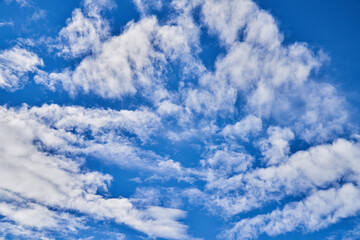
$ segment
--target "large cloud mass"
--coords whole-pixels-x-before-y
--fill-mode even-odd
[[[105,13],[116,7],[115,2],[86,0],[75,10],[55,37],[45,42],[56,56],[69,65],[46,71],[44,61],[35,53],[19,46],[0,51],[0,88],[13,91],[26,84],[29,74],[35,73],[34,84],[55,91],[61,88],[74,100],[78,95],[94,97],[120,105],[121,110],[110,109],[106,104],[102,108],[55,104],[35,106],[0,106],[0,232],[0,237],[12,236],[38,239],[51,237],[54,232],[61,232],[62,236],[75,236],[92,221],[113,221],[145,234],[151,238],[192,239],[202,234],[190,232],[187,220],[195,206],[221,217],[227,227],[217,233],[220,239],[255,239],[264,234],[274,236],[300,230],[311,232],[319,230],[358,214],[360,210],[360,146],[355,123],[350,122],[348,105],[331,84],[314,80],[320,68],[328,58],[322,51],[316,52],[305,43],[286,44],[274,17],[251,0],[181,0],[148,2],[139,0],[133,1],[140,13],[140,19],[127,22],[120,33],[114,34]],[[121,173],[129,171],[138,173],[131,181],[138,184],[132,195],[114,197],[109,189],[114,178],[89,164],[94,159],[104,165],[116,169]],[[203,62],[203,47],[201,39],[203,35],[215,40],[223,54],[218,54],[211,68]],[[178,157],[182,145],[197,153],[196,157]],[[118,233],[120,240],[126,236]]]

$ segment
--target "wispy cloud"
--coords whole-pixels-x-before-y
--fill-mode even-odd
[[[36,72],[40,69],[37,68],[44,65],[43,60],[39,58],[36,54],[25,49],[18,47],[14,47],[7,50],[0,51],[0,87],[10,90],[14,90],[18,88],[27,81],[27,74],[30,72]]]
[[[13,22],[9,21],[10,22],[0,22],[0,27],[7,26],[13,26],[14,25]]]
[[[96,219],[101,219],[105,218],[112,219],[121,224],[125,224],[133,228],[146,233],[150,236],[155,236],[173,239],[181,239],[188,238],[186,234],[186,226],[176,221],[185,216],[185,212],[175,209],[149,206],[144,210],[136,209],[129,199],[123,198],[112,198],[108,199],[96,194],[98,189],[106,190],[112,176],[102,174],[98,172],[84,172],[80,170],[81,162],[66,157],[66,152],[77,151],[75,146],[70,143],[75,141],[80,152],[86,149],[86,141],[71,133],[69,127],[76,121],[77,131],[81,131],[81,121],[89,121],[89,117],[81,118],[82,114],[68,122],[65,116],[61,118],[61,108],[53,106],[31,109],[25,108],[18,110],[1,108],[1,131],[4,135],[0,140],[4,149],[1,153],[0,159],[1,171],[1,188],[3,192],[0,197],[6,202],[0,205],[0,212],[6,219],[14,221],[21,226],[28,227],[35,227],[41,229],[60,229],[64,226],[70,227],[75,231],[78,227],[78,221],[72,214],[63,212],[75,210],[88,215]],[[47,154],[46,151],[55,151],[55,154]],[[69,113],[78,110],[69,108]],[[108,120],[118,122],[113,117]],[[96,132],[96,122],[92,130]],[[62,222],[76,221],[72,224]],[[50,122],[57,118],[59,122]],[[99,124],[105,124],[102,120]],[[106,137],[107,141],[112,138]]]
[[[56,35],[38,43],[43,44],[51,42],[54,52],[46,52],[54,58],[36,53],[40,45],[29,39],[17,39],[33,50],[16,46],[0,51],[0,87],[9,91],[15,91],[24,86],[30,75],[34,75],[34,85],[48,86],[39,90],[50,94],[61,88],[70,95],[73,102],[78,103],[77,96],[101,99],[102,108],[53,104],[40,106],[0,107],[0,216],[0,230],[18,237],[29,236],[46,239],[54,231],[74,234],[88,227],[90,220],[110,220],[144,233],[151,238],[192,239],[184,222],[195,205],[221,218],[227,227],[218,237],[226,239],[254,239],[263,233],[272,236],[299,230],[316,231],[359,213],[360,146],[356,128],[350,124],[348,105],[331,84],[313,80],[316,74],[328,57],[321,51],[316,52],[306,43],[286,43],[274,17],[251,0],[213,0],[133,1],[140,15],[138,19],[130,21],[114,36],[108,13],[116,7],[116,3],[109,0],[96,1],[86,0],[77,6]],[[139,173],[127,179],[137,186],[133,193],[124,197],[113,197],[109,189],[113,177],[99,171],[88,169],[86,163],[89,158],[125,171],[129,170]],[[214,40],[224,51],[214,59],[214,69],[207,68],[201,59],[203,35]],[[197,156],[178,157],[177,152],[182,144],[196,152]],[[121,110],[107,109],[106,101],[131,105]],[[47,60],[59,63],[56,67],[45,67]],[[252,215],[239,220],[239,216],[253,210]],[[49,16],[40,12],[33,20]],[[118,234],[119,240],[126,237],[122,234]],[[171,14],[157,14],[169,10]],[[13,24],[4,22],[0,26]]]

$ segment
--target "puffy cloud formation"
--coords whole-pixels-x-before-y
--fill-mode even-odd
[[[80,9],[75,9],[72,19],[68,21],[68,25],[60,31],[60,38],[66,42],[61,54],[69,54],[75,57],[90,51],[92,54],[84,58],[74,70],[67,69],[59,73],[52,73],[48,75],[38,75],[36,81],[40,83],[44,83],[52,89],[58,82],[68,91],[73,94],[79,91],[94,93],[103,97],[119,99],[124,96],[135,95],[139,90],[144,95],[156,101],[166,98],[168,93],[163,87],[162,77],[166,69],[166,65],[176,59],[182,59],[184,64],[189,66],[196,61],[190,54],[197,34],[195,26],[189,18],[183,16],[176,20],[177,24],[161,26],[155,16],[145,17],[138,22],[129,22],[120,35],[107,38],[109,31],[107,21],[100,17],[99,12],[94,13],[88,17],[84,17]]]
[[[0,215],[5,216],[5,220],[14,222],[20,227],[27,228],[65,230],[76,231],[82,224],[81,218],[75,216],[70,212],[75,211],[100,219],[112,219],[119,223],[127,225],[150,236],[155,236],[173,239],[182,239],[187,238],[185,226],[176,220],[185,216],[184,211],[154,206],[149,206],[144,210],[139,210],[126,198],[107,198],[97,193],[100,188],[106,191],[112,177],[99,172],[82,169],[82,160],[76,157],[70,158],[68,154],[79,152],[92,153],[92,148],[97,140],[85,140],[83,136],[71,132],[74,131],[82,132],[86,128],[93,132],[95,138],[104,138],[110,142],[111,131],[106,137],[97,131],[106,131],[106,124],[119,124],[131,131],[136,129],[136,122],[132,122],[131,118],[136,119],[136,113],[124,112],[111,112],[114,114],[107,114],[98,110],[88,110],[80,108],[62,108],[56,105],[30,109],[24,107],[18,110],[1,107],[1,139],[0,167],[1,193]],[[106,116],[108,121],[96,121]],[[117,127],[111,126],[112,131]],[[78,114],[75,118],[73,112]],[[71,114],[71,119],[67,118]]]
[[[222,239],[255,239],[264,234],[272,236],[303,230],[311,233],[359,213],[360,147],[355,123],[350,123],[348,103],[331,84],[314,80],[318,70],[327,59],[323,51],[315,52],[305,43],[284,43],[276,21],[270,13],[261,9],[251,0],[213,0],[133,1],[139,13],[139,19],[129,21],[118,34],[112,34],[111,22],[105,13],[117,5],[109,0],[97,1],[85,0],[80,8],[76,8],[54,39],[56,56],[64,62],[58,67],[47,72],[37,69],[45,64],[36,54],[18,47],[0,52],[0,87],[13,91],[27,81],[27,73],[36,73],[35,84],[44,85],[55,91],[62,87],[75,101],[78,95],[99,98],[103,108],[88,108],[76,105],[62,106],[58,104],[14,107],[0,106],[0,231],[13,236],[46,239],[53,232],[63,232],[64,236],[76,235],[80,231],[89,227],[89,221],[113,221],[144,233],[150,238],[191,239],[201,235],[187,229],[194,206],[221,217],[226,228],[217,236]],[[109,189],[114,178],[100,169],[90,169],[88,163],[93,159],[122,173],[128,171],[137,173],[128,180],[137,184],[132,193],[115,198]],[[201,36],[213,39],[223,52],[214,58],[212,67],[206,66],[201,52],[206,51]],[[121,110],[109,109],[106,104],[111,101]],[[120,234],[119,239],[126,239],[126,235]]]
[[[75,57],[85,54],[90,51],[96,52],[100,45],[100,40],[106,37],[109,33],[108,26],[102,22],[97,15],[92,18],[88,18],[84,16],[80,9],[76,9],[73,13],[72,19],[68,21],[68,26],[62,29],[59,34],[63,42],[67,43],[62,46],[62,54],[69,55]]]
[[[360,211],[360,205],[357,200],[360,196],[360,189],[352,184],[347,184],[338,189],[333,188],[326,190],[321,190],[311,195],[302,201],[286,205],[282,210],[275,210],[268,214],[264,215],[259,215],[253,218],[241,220],[230,230],[225,232],[224,236],[228,239],[253,239],[262,233],[266,233],[271,236],[275,236],[283,233],[290,232],[298,228],[302,227],[308,230],[313,231],[323,228],[340,220],[345,217],[354,216]]]
[[[70,57],[79,57],[88,53],[100,51],[99,50],[101,46],[101,42],[109,36],[110,27],[107,21],[100,17],[100,13],[105,10],[114,7],[115,3],[109,0],[97,1],[88,0],[84,2],[84,12],[79,9],[74,10],[71,18],[67,19],[67,26],[61,29],[59,33],[59,38],[60,44],[56,47],[60,49],[62,55]]]
[[[5,50],[0,51],[0,87],[9,90],[16,90],[28,80],[28,73],[32,72],[36,72],[40,69],[37,68],[44,65],[43,60],[34,53],[22,48],[18,47],[13,47],[13,48]]]
[[[252,115],[250,115],[233,125],[227,125],[222,131],[222,132],[224,136],[228,136],[232,138],[236,138],[237,137],[244,140],[247,140],[248,135],[253,134],[255,134],[261,131],[262,127],[262,120]]]

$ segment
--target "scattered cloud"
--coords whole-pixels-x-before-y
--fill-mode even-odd
[[[14,25],[13,22],[9,21],[10,22],[0,22],[0,27],[7,26],[13,26]]]
[[[8,4],[12,2],[16,2],[18,4],[22,7],[29,6],[29,1],[27,0],[6,0],[4,1]]]
[[[301,227],[306,230],[313,231],[327,227],[329,225],[337,222],[344,218],[356,215],[360,209],[360,205],[357,200],[360,196],[360,189],[352,184],[344,184],[341,188],[337,189],[332,188],[327,190],[321,190],[311,195],[302,201],[288,204],[281,210],[275,210],[268,214],[264,215],[257,215],[256,217],[242,220],[235,225],[232,229],[225,232],[223,236],[227,239],[255,239],[259,235],[263,233],[273,236],[293,231]]]
[[[14,91],[24,86],[30,76],[35,74],[34,83],[47,86],[52,92],[62,88],[76,101],[77,96],[98,97],[103,107],[63,106],[57,104],[34,106],[23,105],[19,107],[0,106],[0,236],[30,237],[50,240],[53,232],[76,235],[79,231],[89,228],[89,221],[112,221],[146,234],[149,238],[192,239],[183,220],[190,216],[192,206],[198,206],[214,215],[221,216],[227,227],[218,237],[225,239],[255,239],[262,234],[274,236],[300,230],[310,232],[325,228],[344,219],[358,214],[360,193],[360,146],[356,128],[350,125],[348,105],[331,84],[314,80],[318,70],[328,58],[322,51],[315,52],[307,43],[284,43],[275,18],[251,0],[174,0],[170,2],[134,0],[135,6],[140,14],[138,19],[129,21],[118,34],[112,35],[111,22],[106,14],[116,7],[116,2],[108,0],[94,1],[86,0],[71,15],[53,38],[41,42],[51,43],[56,56],[52,61],[60,61],[56,68],[41,70],[47,57],[40,58],[36,53],[38,46],[33,39],[17,39],[31,50],[16,46],[0,51],[0,87],[9,91]],[[133,193],[115,198],[109,190],[114,177],[89,168],[87,162],[90,158],[119,170],[137,172],[136,176],[127,176],[127,184],[136,185]],[[217,42],[223,53],[215,57],[213,69],[209,69],[202,63],[203,40],[204,36]],[[48,17],[44,11],[33,14],[33,21]],[[119,103],[119,110],[107,108],[106,102]],[[349,239],[359,233],[356,228],[342,239]],[[126,239],[125,234],[108,232],[119,239]],[[23,6],[27,1],[15,1]],[[13,23],[3,22],[0,27]],[[161,11],[172,11],[168,15]]]
[[[27,74],[31,72],[35,72],[39,71],[38,67],[44,66],[43,60],[34,53],[22,48],[18,47],[12,47],[14,48],[0,51],[0,87],[9,90],[15,90],[17,89],[28,80]]]
[[[107,21],[103,20],[98,14],[97,12],[91,14],[87,12],[86,16],[80,9],[75,9],[72,14],[72,18],[67,20],[67,26],[61,29],[59,33],[59,38],[60,44],[56,47],[60,49],[60,54],[70,57],[80,57],[92,52],[96,52],[100,51],[101,41],[107,38],[110,33],[110,29]]]
[[[243,140],[247,140],[249,135],[252,134],[256,134],[262,130],[262,120],[252,115],[250,115],[233,125],[228,125],[222,130],[222,134],[229,137],[234,138],[239,138]]]
[[[90,216],[96,219],[111,219],[154,237],[160,237],[172,239],[181,239],[188,238],[186,232],[187,227],[176,220],[185,217],[185,212],[181,210],[148,205],[144,210],[136,209],[129,198],[105,198],[97,193],[98,189],[102,189],[106,191],[111,180],[111,176],[102,174],[98,172],[81,170],[82,161],[68,158],[65,153],[75,147],[66,141],[74,141],[81,146],[81,139],[70,133],[71,122],[61,117],[58,124],[51,124],[49,117],[60,117],[55,112],[62,109],[55,106],[45,106],[44,109],[38,108],[31,110],[26,107],[19,110],[1,108],[1,130],[3,134],[0,140],[2,148],[0,159],[1,171],[0,196],[2,200],[0,207],[0,214],[4,216],[6,220],[15,222],[19,226],[48,230],[54,229],[59,230],[65,228],[75,231],[82,226],[82,220],[69,212],[74,211]],[[53,155],[48,153],[55,150]],[[86,117],[82,121],[89,121]],[[53,115],[48,115],[51,110]],[[66,110],[71,112],[71,108]],[[44,124],[46,121],[49,125]]]

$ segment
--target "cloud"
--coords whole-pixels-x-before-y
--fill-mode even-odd
[[[36,119],[46,126],[47,125],[58,129],[62,129],[66,131],[74,131],[78,134],[84,134],[86,131],[95,137],[99,135],[108,133],[112,131],[121,130],[134,134],[145,143],[160,125],[161,120],[158,115],[146,108],[132,111],[130,110],[122,110],[118,111],[109,109],[87,108],[76,106],[70,106],[62,107],[56,104],[51,105],[44,105],[40,107],[32,107],[30,110],[25,107],[19,111],[23,114],[28,114]]]
[[[6,0],[4,1],[8,4],[14,1],[22,7],[29,6],[29,1],[27,0]]]
[[[152,64],[152,60],[161,62],[165,60],[161,54],[156,54],[151,46],[150,39],[157,24],[155,18],[143,19],[139,24],[129,24],[127,30],[122,35],[113,38],[103,44],[102,49],[98,55],[94,57],[90,56],[83,60],[75,70],[70,78],[66,82],[62,81],[63,87],[73,93],[77,87],[82,89],[86,92],[93,91],[101,96],[111,98],[120,98],[124,95],[134,95],[139,87],[150,87],[157,69]]]
[[[294,196],[300,196],[307,193],[330,187],[334,184],[339,184],[340,179],[346,183],[352,183],[357,184],[359,181],[359,168],[360,148],[358,143],[354,143],[343,139],[339,139],[332,144],[324,145],[313,147],[306,151],[299,151],[291,155],[281,165],[262,168],[261,167],[238,174],[233,171],[226,175],[219,175],[213,178],[207,178],[207,187],[202,195],[206,206],[210,209],[217,209],[223,214],[235,215],[239,213],[243,213],[253,209],[260,209],[271,202],[279,201],[285,197]],[[216,172],[216,168],[212,171]]]
[[[17,110],[9,109],[9,112],[13,111],[17,118],[20,118],[27,122],[31,118],[35,129],[38,129],[35,133],[36,144],[44,151],[70,156],[74,158],[88,156],[92,156],[110,163],[114,163],[120,167],[129,169],[136,169],[147,172],[151,174],[157,174],[158,177],[174,177],[186,179],[191,176],[193,171],[185,168],[179,163],[167,157],[161,156],[149,150],[143,150],[142,146],[150,141],[150,139],[162,127],[160,118],[154,113],[146,109],[132,111],[126,110],[117,111],[115,110],[93,109],[74,106],[62,107],[55,104],[29,108],[25,106]],[[6,109],[3,109],[4,115],[6,115]]]
[[[0,207],[0,214],[4,216],[3,220],[15,222],[19,226],[47,230],[60,230],[68,227],[75,232],[83,222],[70,212],[75,211],[96,219],[111,219],[154,237],[160,237],[172,239],[187,239],[186,226],[176,220],[184,217],[186,213],[181,210],[168,208],[148,206],[143,210],[137,209],[127,198],[105,198],[97,193],[100,188],[107,192],[108,185],[112,178],[99,172],[83,170],[81,160],[77,158],[68,158],[67,152],[74,147],[68,142],[75,141],[81,145],[81,138],[76,137],[67,127],[75,127],[76,123],[80,123],[78,131],[82,130],[81,121],[90,121],[87,117],[82,118],[84,112],[80,113],[71,120],[65,115],[75,113],[77,109],[65,108],[65,113],[61,113],[61,108],[55,105],[31,109],[25,107],[17,110],[1,107],[1,130],[2,134],[0,138],[1,145],[0,162],[0,196],[2,200]],[[96,120],[92,128],[96,132]],[[97,114],[92,111],[88,114]],[[118,121],[110,117],[114,121]]]
[[[85,0],[83,4],[84,5],[84,9],[90,17],[98,17],[98,15],[102,12],[106,10],[109,10],[116,7],[116,3],[112,0],[97,0],[99,1],[91,0]]]
[[[38,66],[44,66],[43,60],[39,58],[36,54],[28,51],[19,47],[14,47],[7,50],[2,50],[0,53],[0,87],[11,91],[15,90],[21,87],[28,79],[27,74],[31,72],[35,72],[39,71]]]
[[[321,190],[314,193],[302,201],[290,203],[280,210],[275,210],[268,214],[264,215],[257,215],[256,217],[248,219],[244,219],[237,223],[235,225],[232,229],[225,232],[223,236],[227,239],[253,239],[263,233],[273,236],[293,231],[301,227],[306,230],[313,231],[327,227],[329,225],[337,222],[344,218],[356,215],[360,209],[360,205],[357,200],[360,196],[360,189],[352,184],[346,184],[337,189],[333,188],[326,190]]]
[[[13,22],[9,22],[11,21],[7,22],[0,22],[0,27],[7,26],[13,26],[14,25]]]
[[[151,10],[159,10],[161,9],[163,4],[161,0],[150,1],[144,0],[135,0],[133,1],[136,6],[138,10],[141,14],[145,14],[149,12]]]
[[[344,233],[341,239],[344,240],[348,240],[355,239],[360,237],[360,225],[356,225],[358,226],[354,226],[356,227]]]
[[[279,95],[289,92],[303,85],[306,90],[309,78],[314,71],[319,68],[326,59],[322,53],[315,54],[303,43],[296,43],[288,45],[282,45],[282,38],[275,21],[271,15],[265,11],[261,10],[251,1],[205,1],[199,4],[201,11],[201,21],[208,29],[210,34],[215,34],[225,46],[225,55],[217,57],[215,64],[215,72],[206,71],[199,79],[199,85],[194,89],[185,89],[185,103],[188,108],[198,113],[211,114],[218,114],[222,112],[233,113],[236,109],[235,104],[238,99],[242,99],[247,110],[252,114],[259,117],[266,117],[272,114],[274,103]]]
[[[81,90],[87,93],[91,92],[106,98],[120,98],[125,95],[132,95],[136,93],[138,88],[142,87],[145,88],[150,86],[157,70],[152,64],[152,60],[162,62],[165,60],[162,54],[156,54],[152,48],[150,41],[151,36],[157,23],[155,18],[143,19],[139,24],[128,24],[127,28],[122,35],[112,38],[99,46],[100,49],[96,52],[94,56],[89,56],[82,60],[74,71],[65,71],[62,73],[51,73],[46,81],[50,81],[46,84],[53,86],[56,82],[60,82],[64,88],[66,90],[73,94]],[[76,52],[81,49],[76,48],[78,44],[75,44]],[[85,35],[83,39],[88,39]],[[85,44],[85,48],[89,45]]]
[[[346,125],[349,121],[349,110],[345,99],[337,94],[335,87],[329,84],[319,84],[311,83],[309,87],[312,90],[301,92],[305,95],[301,98],[305,99],[305,110],[303,114],[295,123],[295,129],[300,137],[306,141],[311,143],[314,142],[319,143],[333,140],[335,138],[339,135],[343,134],[350,128]],[[314,87],[315,87],[319,90],[315,91]]]
[[[204,23],[208,26],[210,33],[214,33],[218,35],[223,44],[229,46],[233,45],[236,41],[244,41],[256,45],[260,45],[271,50],[280,46],[283,38],[279,31],[276,23],[273,17],[267,12],[258,8],[258,6],[252,1],[248,0],[234,1],[230,0],[218,1],[208,0],[210,1],[204,1],[202,8],[202,16]]]
[[[271,165],[280,163],[286,159],[290,150],[289,141],[293,140],[295,136],[292,131],[288,128],[282,129],[278,127],[269,127],[267,131],[269,138],[267,139],[260,140],[259,145],[267,165]]]
[[[47,12],[45,10],[41,9],[37,9],[32,15],[30,19],[31,20],[29,21],[36,22],[42,19],[45,19],[46,17]]]
[[[354,201],[359,197],[360,165],[360,145],[348,118],[349,112],[345,99],[338,95],[334,86],[313,80],[318,70],[327,59],[323,51],[315,52],[305,43],[285,44],[274,17],[249,0],[190,1],[176,0],[168,3],[162,2],[134,1],[141,15],[139,20],[128,22],[120,34],[111,36],[110,23],[104,13],[115,6],[115,2],[86,0],[80,8],[75,9],[58,35],[57,44],[61,61],[76,63],[72,66],[47,72],[37,69],[44,64],[36,54],[18,47],[0,52],[0,86],[10,90],[20,87],[26,80],[29,72],[38,74],[34,79],[36,83],[45,85],[55,92],[60,86],[74,98],[79,93],[93,95],[135,106],[135,110],[119,110],[52,105],[24,106],[17,108],[0,107],[0,214],[4,216],[0,226],[18,236],[21,230],[44,237],[48,231],[75,232],[87,226],[87,219],[111,220],[147,234],[151,238],[189,239],[186,225],[180,221],[187,215],[180,207],[187,207],[184,198],[192,205],[200,206],[214,214],[221,216],[229,227],[220,237],[239,239],[257,238],[261,234],[276,235],[296,230],[314,231],[356,214],[360,206]],[[135,171],[140,174],[129,180],[142,184],[130,198],[112,198],[107,191],[112,179],[109,175],[87,169],[84,164],[89,157],[122,169]],[[224,52],[215,58],[214,69],[207,69],[201,61],[202,36],[214,38]],[[177,161],[178,145],[183,144],[195,152],[197,162],[192,161],[192,154]],[[250,217],[239,220],[239,215],[253,210]],[[171,14],[155,15],[164,10],[171,10]],[[171,179],[165,187],[159,183]],[[169,149],[177,149],[168,155]]]
[[[26,238],[32,237],[35,239],[48,240],[52,239],[40,230],[41,231],[34,229],[28,228],[18,225],[15,223],[8,222],[4,221],[0,221],[0,236],[2,240],[6,238],[4,237],[11,238],[9,237]]]
[[[228,136],[233,138],[237,138],[238,137],[243,140],[248,140],[248,136],[251,134],[255,134],[261,131],[262,127],[262,120],[252,115],[250,115],[245,117],[245,118],[233,125],[228,124],[222,131],[223,136]]]
[[[73,11],[71,19],[67,19],[67,26],[61,29],[59,33],[59,45],[56,47],[60,49],[60,54],[69,57],[80,57],[90,53],[100,51],[101,43],[104,40],[110,35],[110,28],[108,22],[99,15],[99,11],[94,7],[90,7],[94,4],[90,1],[85,1],[86,8],[89,8],[88,12],[84,14],[80,9],[76,9]]]
[[[227,44],[231,44],[239,39],[239,30],[243,29],[245,26],[248,18],[252,16],[258,9],[256,5],[251,1],[245,0],[247,1],[204,1],[204,4],[202,8],[202,16],[210,31],[217,33],[222,41]]]
[[[71,20],[68,20],[68,25],[60,31],[59,35],[62,43],[59,47],[63,49],[62,54],[78,57],[89,53],[73,70],[64,68],[61,72],[46,74],[40,74],[35,78],[37,83],[48,85],[51,89],[55,89],[56,84],[61,84],[64,89],[73,95],[80,91],[95,94],[105,98],[120,99],[125,96],[133,96],[138,93],[151,100],[158,106],[162,100],[170,98],[168,91],[164,86],[167,72],[166,67],[169,63],[180,61],[185,73],[201,67],[191,53],[198,43],[198,31],[186,9],[180,9],[184,13],[177,18],[171,20],[171,25],[160,25],[155,16],[146,16],[138,22],[129,21],[121,35],[108,37],[109,31],[107,22],[96,12],[86,17],[80,10],[75,9]]]

